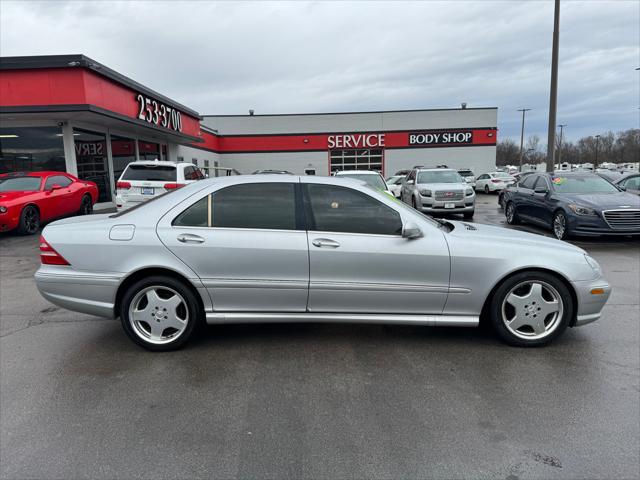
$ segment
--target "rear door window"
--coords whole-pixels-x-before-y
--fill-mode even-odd
[[[176,182],[176,166],[158,165],[159,166],[151,165],[137,165],[129,164],[127,167],[122,176],[122,180],[131,181],[155,181]]]
[[[538,177],[537,175],[528,175],[528,176],[524,178],[522,182],[520,183],[520,187],[528,189],[533,189],[536,181]]]

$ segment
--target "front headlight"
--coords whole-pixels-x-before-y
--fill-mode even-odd
[[[473,193],[473,189],[468,189],[465,191],[465,195],[467,196],[471,196]]]
[[[602,271],[600,266],[595,259],[594,259],[588,255],[584,255],[586,261],[594,271],[595,272],[599,275],[601,275]]]
[[[569,204],[568,207],[572,212],[578,215],[587,216],[592,216],[596,215],[596,213],[593,209],[586,207],[574,204]]]
[[[7,208],[3,206],[0,206],[0,213],[5,213],[7,212]]]
[[[422,196],[430,197],[432,193],[431,190],[425,189],[420,189],[419,192]]]

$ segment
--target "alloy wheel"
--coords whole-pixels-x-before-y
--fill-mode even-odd
[[[485,185],[484,190],[486,194],[489,194],[490,192],[488,185]]]
[[[564,214],[558,213],[554,216],[553,223],[553,230],[556,237],[561,240],[565,238],[566,232],[566,220]]]
[[[82,199],[80,211],[81,216],[82,215],[87,215],[91,214],[93,210],[92,206],[92,202],[90,198],[86,196]]]
[[[25,212],[24,217],[25,231],[30,234],[34,233],[38,230],[39,226],[39,215],[36,209],[32,207],[28,207]]]
[[[136,294],[129,306],[129,321],[134,333],[146,342],[158,345],[162,345],[175,341],[185,330],[189,321],[189,312],[184,298],[176,291],[169,287],[157,285],[145,288]]]
[[[529,340],[539,340],[549,335],[558,328],[563,317],[564,308],[562,298],[556,289],[546,282],[536,280],[521,282],[511,289],[503,301],[501,309],[502,315],[502,320],[509,331],[518,338]]]

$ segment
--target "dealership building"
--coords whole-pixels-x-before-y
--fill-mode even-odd
[[[0,172],[47,170],[65,171],[97,183],[100,191],[99,206],[113,206],[116,180],[128,163],[137,160],[164,160],[194,163],[211,176],[224,174],[227,170],[243,174],[263,169],[287,170],[297,174],[328,175],[339,169],[374,169],[386,176],[417,165],[431,166],[445,164],[454,168],[469,168],[479,175],[495,167],[497,131],[497,108],[468,108],[336,113],[259,115],[203,115],[83,55],[0,57]]]

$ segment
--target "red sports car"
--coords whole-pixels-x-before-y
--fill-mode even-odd
[[[88,181],[81,180],[65,172],[43,171],[39,172],[16,172],[4,174],[0,174],[0,233],[16,229],[18,233],[25,235],[37,233],[41,223],[65,216],[90,214],[98,197],[98,189],[95,183]]]

